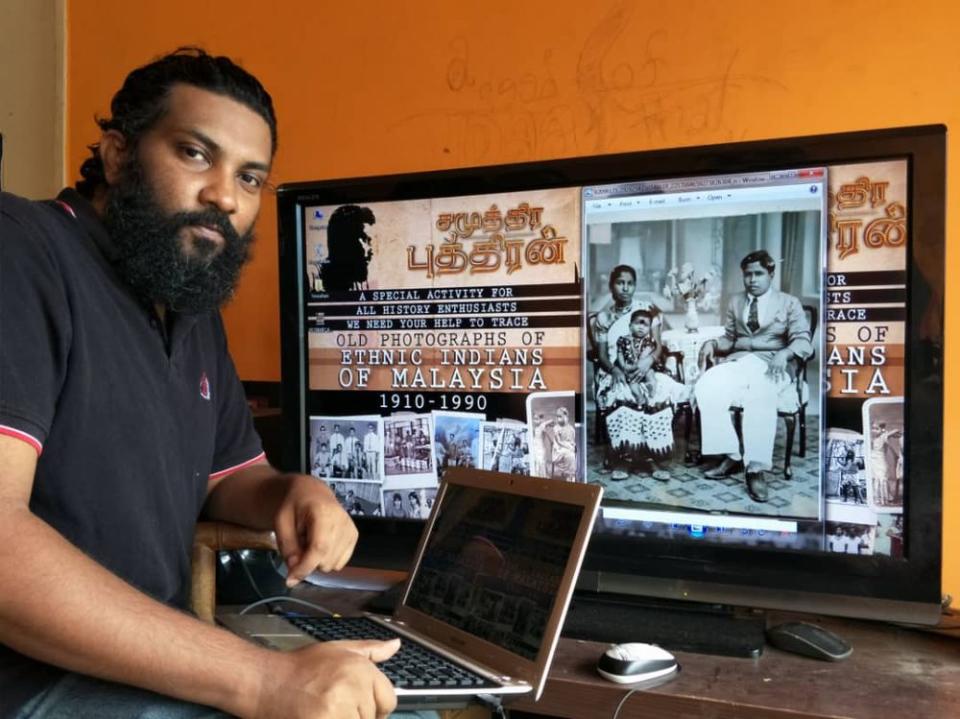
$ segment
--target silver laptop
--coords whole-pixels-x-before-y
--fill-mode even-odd
[[[343,618],[309,618],[246,614],[218,614],[217,621],[236,633],[276,649],[290,650],[312,642],[334,638],[384,638],[399,634],[402,649],[380,667],[394,683],[399,708],[462,706],[477,695],[511,695],[532,693],[537,700],[543,689],[594,522],[602,491],[600,486],[526,477],[466,468],[448,469],[428,520],[400,602],[391,618],[372,614]],[[408,662],[421,661],[424,654],[438,655],[442,669],[422,668],[412,668]]]

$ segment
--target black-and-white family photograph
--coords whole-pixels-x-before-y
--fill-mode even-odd
[[[904,555],[904,537],[903,516],[900,512],[896,514],[886,513],[879,513],[876,532],[875,554],[887,555],[895,559],[901,559]]]
[[[863,436],[859,433],[841,428],[827,428],[826,433],[826,443],[823,457],[824,465],[824,494],[827,502],[848,503],[859,505],[868,505],[868,486],[865,465]]]
[[[876,537],[876,526],[872,524],[864,524],[849,522],[839,522],[827,521],[825,525],[826,541],[826,548],[829,552],[850,554],[869,555],[874,554],[874,545]]]
[[[337,499],[349,514],[355,516],[382,516],[380,491],[381,493],[381,486],[380,482],[331,480],[326,481]]]
[[[586,480],[604,485],[606,499],[699,510],[804,518],[821,518],[820,406],[820,339],[822,248],[820,210],[808,210],[642,221],[588,222],[585,274],[587,287]]]
[[[403,414],[384,419],[384,476],[389,479],[400,477],[430,478],[434,475],[434,460],[430,438],[432,433],[431,415]]]
[[[311,474],[319,478],[344,478],[379,482],[382,478],[382,445],[383,427],[381,418],[377,416],[357,416],[353,417],[310,417]]]
[[[871,495],[871,505],[879,512],[902,512],[903,500],[904,443],[903,398],[873,398],[865,402],[862,409],[864,432],[868,445],[865,457]]]
[[[438,487],[391,489],[385,487],[382,491],[382,500],[385,516],[392,518],[407,519],[427,519],[435,501]]]
[[[434,445],[438,478],[442,478],[443,471],[451,467],[480,467],[480,425],[485,419],[484,414],[440,411],[433,411],[434,429]]]
[[[530,454],[527,425],[517,422],[481,422],[481,467],[487,470],[526,475],[530,475]]]
[[[877,534],[878,514],[870,507],[865,504],[831,502],[826,505],[823,529],[823,547],[824,551],[853,554],[874,554]]]
[[[527,395],[526,406],[528,429],[531,446],[531,474],[535,476],[566,481],[576,481],[578,462],[575,417],[575,397],[573,392],[538,392]]]

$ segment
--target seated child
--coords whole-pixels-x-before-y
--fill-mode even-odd
[[[624,399],[610,403],[617,407],[607,417],[607,427],[612,447],[622,455],[629,457],[633,462],[647,465],[654,478],[665,481],[669,479],[669,474],[658,467],[657,460],[666,458],[673,452],[673,409],[676,403],[689,400],[689,388],[673,379],[665,370],[662,360],[663,347],[656,343],[651,332],[653,316],[650,310],[640,309],[633,312],[630,319],[630,334],[617,339],[617,355],[614,365],[621,370],[629,394],[613,391]]]
[[[656,382],[655,369],[661,349],[651,335],[652,314],[648,310],[640,309],[633,312],[630,322],[630,333],[617,339],[617,356],[614,364],[621,369],[626,377],[628,385],[638,405],[647,405],[651,400],[656,390]]]

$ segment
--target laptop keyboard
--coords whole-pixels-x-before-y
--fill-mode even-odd
[[[379,668],[397,688],[421,689],[419,688],[481,690],[500,686],[451,661],[439,654],[406,638],[401,636],[401,647],[391,658],[378,664]],[[312,617],[286,616],[287,620],[319,641],[370,639],[388,640],[400,636],[387,628],[365,617]]]

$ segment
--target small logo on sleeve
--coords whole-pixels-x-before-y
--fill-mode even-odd
[[[200,395],[203,399],[209,401],[211,396],[209,379],[204,371],[201,376],[199,385]]]

